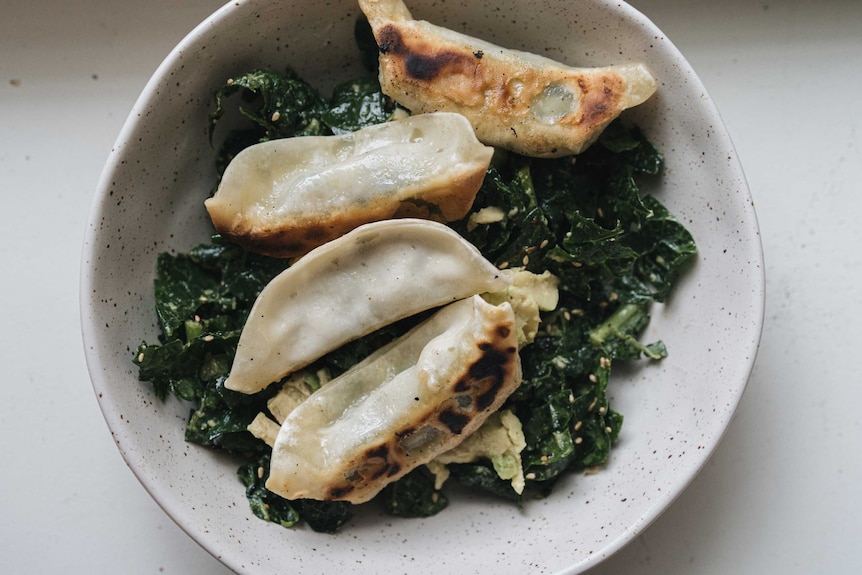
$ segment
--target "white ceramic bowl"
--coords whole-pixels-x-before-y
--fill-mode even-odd
[[[450,3],[410,1],[414,15],[509,47],[530,50],[573,65],[598,65],[644,60],[659,80],[658,94],[629,114],[666,155],[666,170],[653,192],[692,230],[701,252],[668,305],[656,309],[646,339],[664,339],[671,356],[655,366],[617,372],[611,384],[612,405],[627,418],[609,464],[599,474],[566,476],[549,499],[530,502],[521,510],[505,502],[457,499],[443,513],[428,519],[397,519],[365,512],[338,535],[323,535],[304,528],[290,530],[253,518],[235,474],[235,464],[182,440],[188,407],[173,399],[162,405],[138,379],[130,354],[141,340],[155,341],[157,330],[151,289],[157,253],[185,249],[208,239],[211,228],[202,205],[214,178],[213,151],[206,137],[212,90],[231,76],[259,66],[292,66],[326,93],[334,83],[354,76],[361,68],[351,32],[359,9],[352,0],[309,1],[231,1],[189,34],[159,67],[137,102],[110,155],[94,202],[83,257],[82,306],[85,349],[98,401],[121,454],[147,490],[187,533],[231,568],[242,573],[576,573],[595,565],[633,539],[682,492],[710,456],[726,429],[745,388],[760,336],[764,299],[762,251],[753,204],[737,156],[716,109],[691,67],[663,33],[639,12],[616,0],[526,2],[503,0]]]

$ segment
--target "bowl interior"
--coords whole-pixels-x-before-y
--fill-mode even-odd
[[[155,342],[158,333],[151,291],[156,255],[163,251],[182,251],[208,239],[211,227],[202,203],[214,183],[213,149],[208,140],[207,114],[212,108],[212,92],[229,77],[257,67],[293,68],[323,91],[362,72],[352,33],[359,10],[354,1],[304,2],[265,0],[230,2],[192,32],[161,65],[137,102],[111,153],[96,195],[86,239],[82,269],[82,309],[85,347],[94,387],[107,422],[125,460],[160,505],[199,543],[239,573],[268,573],[286,569],[296,573],[317,573],[349,568],[353,573],[401,571],[470,573],[581,572],[622,547],[662,512],[699,471],[722,436],[741,397],[756,353],[763,311],[762,253],[754,208],[733,146],[703,85],[670,41],[649,21],[627,5],[608,1],[551,1],[540,4],[505,0],[464,3],[408,2],[415,16],[510,47],[532,51],[578,67],[643,60],[660,80],[659,92],[647,103],[628,114],[666,155],[665,174],[649,188],[692,230],[700,248],[698,258],[668,304],[656,308],[646,339],[664,339],[671,353],[664,362],[616,371],[610,387],[613,406],[627,417],[620,440],[609,464],[598,474],[566,476],[549,499],[528,502],[522,510],[503,502],[455,493],[449,509],[429,519],[397,520],[368,507],[339,536],[321,535],[304,528],[288,530],[253,518],[236,475],[236,462],[182,440],[189,407],[176,400],[160,403],[139,380],[130,356],[141,340]]]

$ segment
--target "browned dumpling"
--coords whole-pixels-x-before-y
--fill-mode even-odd
[[[422,21],[414,20],[402,0],[359,0],[359,5],[368,18],[379,46],[380,80],[383,92],[414,113],[441,111],[457,112],[467,117],[484,143],[534,157],[554,157],[580,153],[594,141],[605,127],[624,110],[646,101],[656,90],[656,81],[643,64],[628,64],[598,68],[573,68],[534,54],[507,49]]]
[[[334,136],[312,136],[274,140],[254,145],[242,151],[230,163],[215,195],[204,203],[217,231],[248,250],[275,257],[291,257],[301,255],[365,223],[397,217],[411,217],[450,221],[464,217],[472,205],[492,157],[493,149],[479,142],[469,122],[462,116],[450,113],[418,115],[365,128],[353,133]]]
[[[282,424],[274,442],[267,489],[289,499],[345,500],[358,504],[369,500],[388,484],[457,445],[474,432],[505,401],[521,382],[521,369],[513,310],[508,302],[492,306],[477,295],[446,306],[426,322],[310,395],[290,412]],[[271,439],[274,423],[266,422],[267,431],[260,434]]]

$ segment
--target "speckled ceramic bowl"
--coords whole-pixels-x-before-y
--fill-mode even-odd
[[[651,190],[691,228],[701,252],[670,303],[656,310],[646,339],[664,339],[672,355],[660,364],[617,373],[611,385],[612,405],[627,416],[623,432],[609,463],[599,474],[566,476],[549,499],[529,502],[522,510],[502,501],[456,499],[446,511],[432,518],[405,520],[364,512],[339,535],[322,535],[305,528],[289,530],[253,518],[235,474],[235,464],[182,440],[188,407],[175,400],[161,404],[139,380],[130,355],[141,339],[155,341],[157,330],[151,289],[156,255],[164,250],[184,250],[209,238],[210,226],[202,204],[214,180],[213,151],[206,137],[212,90],[229,77],[258,66],[293,67],[324,91],[361,70],[351,31],[359,9],[353,1],[243,0],[229,3],[189,34],[162,64],[144,90],[111,152],[95,199],[84,250],[82,296],[84,340],[95,391],[118,448],[145,488],[191,537],[239,573],[577,573],[595,565],[631,541],[677,497],[703,466],[725,431],[743,393],[759,342],[764,300],[762,253],[754,209],[737,156],[714,106],[694,72],[670,41],[642,14],[616,0],[408,2],[414,15],[506,46],[533,51],[573,65],[598,65],[644,60],[659,80],[658,94],[630,114],[666,155],[668,165],[660,182]]]

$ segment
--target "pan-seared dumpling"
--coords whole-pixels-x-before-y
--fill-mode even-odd
[[[272,280],[263,290],[254,304],[241,334],[235,358],[225,385],[228,389],[252,394],[346,343],[405,317],[479,293],[498,291],[511,283],[511,273],[497,269],[471,244],[445,225],[427,220],[406,218],[366,224],[310,252]]]
[[[494,307],[477,296],[447,306],[408,334],[324,386],[290,412],[280,428],[274,445],[267,488],[288,499],[344,500],[359,503],[369,500],[388,484],[460,443],[480,426],[520,384],[521,375],[513,310],[507,302]],[[440,334],[421,344],[436,331]]]
[[[460,220],[470,209],[491,160],[493,149],[480,143],[468,121],[458,114],[439,113],[414,116],[365,128],[353,133],[334,136],[309,136],[268,141],[244,149],[229,164],[216,193],[204,203],[217,231],[248,250],[276,257],[290,257],[302,254],[345,233],[361,224],[396,217],[417,217],[448,221]]]
[[[580,153],[594,141],[605,127],[624,110],[643,102],[655,92],[657,82],[643,64],[627,64],[597,68],[573,68],[534,54],[508,49],[423,21],[414,20],[402,0],[358,0],[371,25],[379,48],[380,80],[383,92],[414,113],[445,111],[461,113],[469,119],[481,141],[529,156],[554,157]]]

